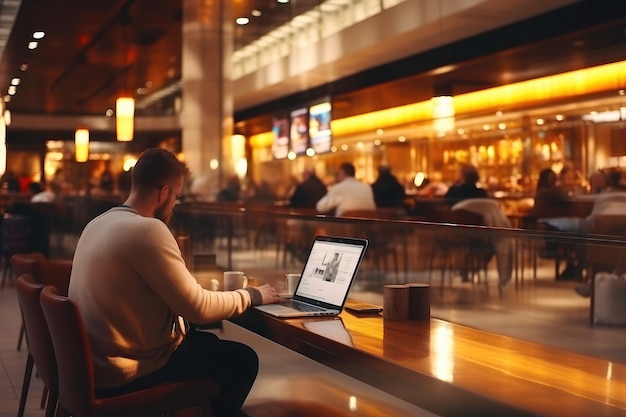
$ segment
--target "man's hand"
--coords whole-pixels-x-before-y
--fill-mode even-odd
[[[265,284],[254,288],[256,288],[262,295],[262,303],[265,304],[279,303],[279,302],[283,301],[283,298],[279,297],[274,287],[268,284]]]

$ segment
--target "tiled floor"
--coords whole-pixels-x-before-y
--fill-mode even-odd
[[[479,328],[618,362],[626,363],[626,327],[589,327],[588,318],[589,300],[580,297],[573,292],[574,283],[550,280],[551,265],[545,264],[540,267],[537,281],[528,281],[523,289],[516,290],[512,283],[506,288],[502,297],[498,297],[495,287],[488,295],[482,285],[463,284],[456,282],[441,293],[437,282],[431,290],[431,312],[432,316]],[[272,400],[276,395],[295,390],[300,386],[315,383],[330,387],[341,387],[341,395],[350,394],[345,400],[345,407],[354,415],[391,415],[360,411],[356,404],[376,400],[394,410],[393,416],[429,416],[427,412],[405,403],[235,326],[227,323],[221,337],[244,341],[254,347],[261,355],[261,374],[246,404],[252,415],[256,415],[257,406]],[[0,324],[3,335],[0,341],[0,417],[16,416],[26,357],[26,346],[19,353],[16,348],[20,321],[19,310],[14,288],[10,286],[0,291]],[[284,270],[275,268],[273,251],[236,251],[233,266],[281,286],[284,272],[292,272],[298,266],[289,266]],[[372,289],[380,286],[378,282],[364,273],[354,285],[351,296],[374,303],[382,303],[380,292]],[[40,380],[33,377],[26,413],[27,417],[44,415],[39,406],[42,389]],[[411,281],[426,281],[427,277],[422,273],[411,273]],[[304,394],[303,400],[314,399],[316,393]],[[217,252],[218,263],[225,258],[225,253]],[[394,275],[385,278],[394,281]],[[311,392],[304,389],[297,393]]]

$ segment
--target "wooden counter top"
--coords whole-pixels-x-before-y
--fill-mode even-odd
[[[425,322],[392,322],[383,320],[381,316],[356,316],[345,311],[338,319],[276,319],[252,309],[232,322],[411,403],[442,416],[522,416],[532,415],[555,416],[626,416],[626,365],[608,362],[435,319]]]

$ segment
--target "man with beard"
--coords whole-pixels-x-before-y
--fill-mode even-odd
[[[97,396],[115,395],[157,385],[164,382],[201,378],[213,378],[220,386],[220,392],[213,403],[214,416],[238,416],[258,372],[258,357],[252,349],[240,343],[221,340],[211,333],[188,330],[185,321],[201,324],[222,320],[241,313],[252,305],[277,302],[281,300],[272,286],[266,285],[232,291],[216,292],[203,289],[187,269],[175,239],[167,225],[188,173],[187,167],[170,152],[163,149],[149,149],[142,154],[132,171],[130,195],[121,206],[114,207],[91,221],[81,235],[74,256],[68,295],[78,306],[86,326],[93,352]]]

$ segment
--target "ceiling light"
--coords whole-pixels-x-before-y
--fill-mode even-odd
[[[84,128],[80,128],[75,131],[75,158],[76,162],[87,162],[89,154],[89,131]]]
[[[259,10],[255,10],[257,9],[253,10],[252,9],[252,13],[251,11],[252,16],[257,17],[261,16],[262,12]]]
[[[245,25],[249,23],[250,19],[247,17],[240,17],[236,19],[236,23],[239,25]]]
[[[555,118],[558,122],[559,120],[559,122],[564,120],[564,116],[560,114],[558,115],[556,115]]]
[[[4,102],[10,102],[11,98],[11,96],[7,94],[7,95],[4,96]]]
[[[501,130],[505,130],[506,128],[506,124],[504,123],[500,123],[499,122],[498,127]]]
[[[434,89],[434,94],[431,99],[432,109],[433,127],[438,137],[443,137],[447,133],[453,131],[455,126],[455,109],[454,98],[452,95],[452,87],[449,85],[436,85]]]
[[[12,96],[13,95],[16,93],[16,87],[14,86],[10,86],[8,89],[8,94]]]
[[[544,119],[539,118],[536,120],[536,124],[540,126],[544,125],[545,122]]]
[[[118,97],[116,103],[116,123],[117,141],[132,141],[134,130],[134,113],[135,103],[133,98],[129,97]]]
[[[277,0],[278,3],[285,4],[289,3],[289,0]]]
[[[398,139],[398,141],[402,143],[406,142],[406,137],[404,136],[399,136]]]
[[[37,31],[32,34],[33,38],[39,40],[39,39],[43,39],[45,35],[45,32],[41,31]]]
[[[38,42],[34,41],[32,41],[28,43],[28,49],[33,50],[37,48],[38,46]]]
[[[16,86],[18,86],[19,85],[21,80],[19,80],[21,79],[16,77],[11,80],[11,85]]]
[[[28,69],[28,64],[24,63],[20,65],[20,70],[24,72],[25,71]]]

